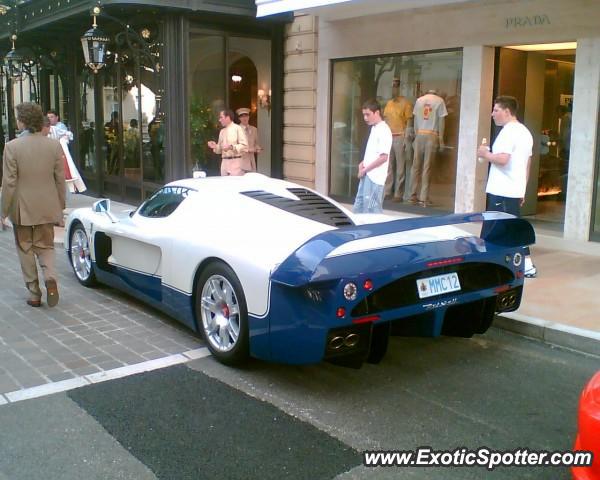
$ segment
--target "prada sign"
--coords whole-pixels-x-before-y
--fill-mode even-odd
[[[508,29],[521,28],[534,27],[546,25],[550,25],[551,23],[549,16],[546,14],[540,14],[542,15],[522,16],[507,17],[505,20],[505,28]]]

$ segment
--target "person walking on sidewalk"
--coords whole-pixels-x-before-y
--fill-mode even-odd
[[[384,187],[388,171],[389,157],[392,146],[393,138],[391,130],[387,123],[382,119],[380,107],[376,100],[367,100],[362,107],[363,120],[371,127],[363,160],[358,164],[358,172],[359,184],[353,208],[354,213],[382,213]]]
[[[16,110],[17,126],[27,133],[7,143],[3,155],[3,173],[1,199],[1,221],[3,226],[7,224],[6,217],[10,218],[13,225],[16,247],[25,283],[30,295],[26,303],[33,307],[41,306],[42,293],[40,289],[36,261],[36,256],[42,270],[47,292],[47,302],[50,307],[56,306],[59,299],[55,268],[54,235],[54,225],[62,220],[63,211],[65,207],[65,181],[62,149],[59,142],[42,134],[43,114],[41,107],[34,103],[28,102],[17,105]]]
[[[487,199],[487,210],[504,212],[520,217],[520,208],[523,204],[529,173],[532,153],[533,141],[531,133],[517,118],[518,103],[515,97],[502,95],[495,98],[492,114],[493,121],[498,126],[502,127],[492,146],[491,151],[486,145],[481,145],[477,151],[477,156],[490,163],[490,167],[486,189]],[[527,247],[525,262],[525,277],[536,277],[537,269],[533,264]]]

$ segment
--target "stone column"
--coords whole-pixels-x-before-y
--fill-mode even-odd
[[[589,238],[593,201],[598,129],[598,112],[600,97],[600,39],[600,37],[588,39],[578,39],[577,43],[572,121],[571,145],[568,178],[567,195],[564,230],[564,238],[574,240],[587,241]]]
[[[318,37],[317,28],[317,18],[311,15],[295,14],[294,22],[286,26],[284,78],[284,109],[283,152],[284,162],[283,167],[284,179],[289,180],[313,188],[315,187],[315,141],[316,75],[317,41]]]
[[[455,204],[455,212],[460,213],[476,211],[481,211],[485,209],[485,186],[487,178],[487,163],[481,164],[476,160],[476,150],[482,138],[490,139],[492,98],[493,94],[494,52],[493,47],[477,46],[468,46],[463,48],[463,62],[461,96],[459,136],[458,144]]]

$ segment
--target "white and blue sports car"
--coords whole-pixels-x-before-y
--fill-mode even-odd
[[[76,277],[86,287],[99,282],[118,288],[163,311],[202,334],[215,358],[227,364],[241,363],[250,356],[271,361],[295,364],[315,363],[324,360],[357,367],[364,361],[377,362],[384,356],[390,334],[437,336],[444,335],[470,336],[487,331],[496,312],[514,311],[520,304],[523,286],[523,249],[536,240],[530,223],[503,213],[463,214],[395,220],[391,217],[352,214],[332,200],[302,186],[254,173],[239,177],[215,177],[174,181],[159,190],[132,213],[111,214],[109,200],[99,200],[93,207],[74,210],[66,222],[65,247]],[[482,222],[482,236],[470,233],[459,226]]]

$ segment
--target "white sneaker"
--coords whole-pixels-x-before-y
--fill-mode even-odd
[[[537,269],[533,263],[530,256],[526,256],[525,259],[524,272],[524,276],[527,278],[535,278],[537,275]]]

